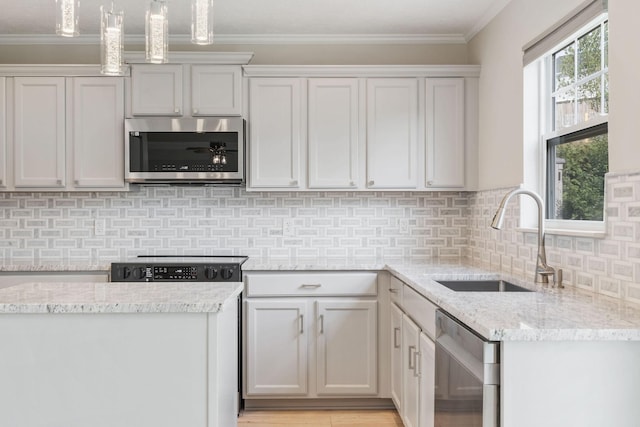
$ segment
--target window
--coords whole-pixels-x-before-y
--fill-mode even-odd
[[[547,220],[553,220],[550,227],[561,228],[580,228],[577,224],[569,225],[567,221],[603,222],[604,218],[604,177],[608,170],[608,133],[607,116],[609,107],[608,84],[608,20],[604,16],[544,56],[542,63],[549,82],[543,86],[542,109],[546,117],[543,128],[543,154],[545,158],[541,165],[546,169],[544,189]]]

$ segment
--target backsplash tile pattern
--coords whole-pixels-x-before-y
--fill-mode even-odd
[[[117,260],[140,254],[243,254],[262,257],[416,257],[467,257],[468,193],[451,192],[429,193],[394,192],[359,193],[349,192],[279,193],[252,193],[239,188],[199,187],[143,187],[127,193],[0,193],[0,255],[6,260]],[[106,228],[105,236],[96,235],[94,225],[96,219],[104,221]],[[283,222],[290,219],[293,226],[291,235],[283,235]]]
[[[606,237],[600,238],[546,235],[547,260],[551,266],[563,268],[565,285],[570,285],[629,301],[640,302],[640,173],[626,174],[608,174],[605,181],[606,189]],[[472,193],[469,199],[469,256],[474,265],[488,268],[526,279],[533,279],[537,253],[537,234],[518,232],[519,203],[511,203],[507,208],[507,215],[502,230],[491,230],[489,224],[502,198],[510,188]]]

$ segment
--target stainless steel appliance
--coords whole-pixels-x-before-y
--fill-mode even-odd
[[[245,181],[245,121],[239,117],[175,118],[163,117],[125,119],[125,181],[132,183],[161,184],[195,184],[242,185]]]
[[[436,328],[435,377],[436,381],[434,427],[499,427],[499,385],[500,381],[499,343],[487,341],[444,312],[438,311],[436,315]]]

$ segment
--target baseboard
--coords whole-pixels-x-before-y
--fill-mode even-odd
[[[299,410],[306,409],[393,409],[395,408],[391,399],[375,398],[338,398],[316,399],[301,398],[297,399],[244,399],[244,411],[259,410],[270,410],[293,409]]]

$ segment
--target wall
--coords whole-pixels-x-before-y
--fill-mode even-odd
[[[480,64],[482,69],[479,90],[480,101],[479,126],[479,189],[489,189],[518,185],[523,182],[523,82],[522,47],[583,2],[584,0],[513,0],[480,32],[469,43],[469,63]]]
[[[384,65],[396,64],[419,65],[455,65],[467,63],[467,46],[463,44],[416,44],[394,45],[390,44],[376,45],[372,44],[346,45],[333,44],[329,45],[314,44],[310,45],[213,45],[212,47],[200,48],[194,45],[171,47],[170,52],[183,50],[194,51],[243,52],[254,52],[251,64],[256,65],[276,64],[285,65]],[[0,64],[99,64],[99,45],[87,45],[69,44],[67,45],[0,45]],[[127,45],[124,50],[144,52],[144,46]]]
[[[441,193],[377,192],[371,193],[249,193],[239,188],[185,187],[141,187],[139,191],[123,193],[0,193],[0,257],[6,260],[88,260],[106,262],[143,254],[242,254],[259,257],[394,257],[458,257],[467,255],[467,193]],[[105,219],[107,232],[105,236],[94,236],[94,218]],[[293,218],[294,236],[283,236],[282,219]],[[401,231],[400,220],[406,221],[407,231]]]

